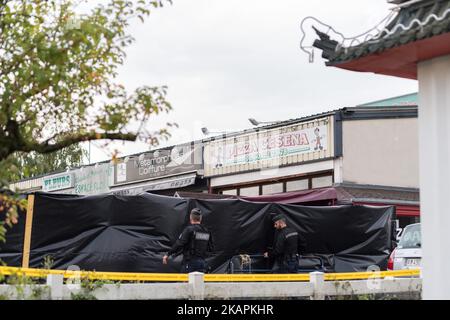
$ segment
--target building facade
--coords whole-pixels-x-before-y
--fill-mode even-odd
[[[133,195],[145,192],[196,197],[204,197],[206,193],[220,197],[238,197],[253,201],[272,201],[308,205],[360,204],[377,205],[395,205],[401,225],[417,222],[420,216],[419,193],[417,95],[412,94],[355,106],[238,132],[128,156],[114,162],[105,162],[16,183],[12,187],[22,191],[37,191],[79,194],[113,193],[120,195]]]
[[[237,196],[254,201],[275,201],[311,205],[356,204],[383,205],[395,205],[401,226],[418,221],[420,215],[419,202],[418,138],[417,117],[417,95],[413,94],[361,105],[357,107],[345,108],[322,114],[278,123],[273,125],[245,131],[224,137],[219,136],[205,142],[204,155],[205,175],[209,180],[209,193]]]
[[[120,195],[133,195],[145,192],[151,192],[172,195],[178,190],[197,192],[207,191],[206,181],[203,177],[202,148],[201,142],[193,142],[132,155],[112,161],[99,163],[39,177],[28,179],[11,184],[10,188],[22,192],[29,192],[38,191],[88,195],[104,193],[112,193]]]
[[[204,154],[205,176],[209,178],[210,192],[222,194],[242,196],[254,196],[286,192],[331,186],[333,182],[333,160],[336,154],[335,145],[335,119],[331,113],[322,116],[310,118],[306,121],[290,121],[276,126],[245,131],[241,133],[223,138],[218,138],[205,142]]]

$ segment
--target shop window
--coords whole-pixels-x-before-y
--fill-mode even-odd
[[[291,191],[295,191],[306,190],[309,188],[309,183],[308,179],[303,179],[301,180],[287,181],[286,184],[286,190],[287,192]]]
[[[283,183],[278,183],[274,184],[262,185],[262,194],[265,195],[269,194],[282,193],[283,191]]]
[[[324,177],[320,177],[312,178],[312,188],[317,188],[328,187],[332,186],[333,182],[332,181],[332,176],[322,176]]]
[[[240,196],[258,196],[259,194],[259,186],[256,186],[252,187],[240,188]]]
[[[233,189],[229,190],[223,190],[222,193],[224,195],[237,195],[237,189]]]

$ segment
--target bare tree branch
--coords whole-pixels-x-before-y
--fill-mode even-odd
[[[76,143],[87,141],[107,139],[110,140],[118,140],[135,141],[138,135],[131,133],[104,133],[92,132],[85,134],[76,134],[67,136],[63,139],[53,144],[49,144],[49,142],[39,143],[26,143],[19,147],[17,151],[21,151],[28,152],[35,151],[41,153],[48,153],[56,151],[69,146]]]

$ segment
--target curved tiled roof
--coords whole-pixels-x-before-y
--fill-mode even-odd
[[[389,49],[405,45],[409,43],[429,38],[446,33],[450,32],[450,0],[423,0],[402,8],[397,15],[381,34],[380,36],[375,39],[369,40],[355,46],[349,47],[339,47],[338,42],[332,39],[326,34],[316,29],[315,30],[319,37],[314,43],[313,46],[322,50],[322,57],[328,60],[326,65],[335,65],[360,58],[368,55],[380,53]],[[412,27],[405,30],[402,27],[408,27]]]

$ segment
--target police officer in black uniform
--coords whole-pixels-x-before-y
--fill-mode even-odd
[[[298,269],[298,254],[299,236],[298,232],[287,226],[285,216],[281,214],[277,214],[272,219],[275,228],[275,232],[273,246],[271,252],[265,252],[264,255],[266,258],[273,257],[278,264],[280,274],[281,273],[297,273]]]
[[[185,228],[173,246],[163,258],[163,264],[167,264],[169,256],[176,256],[183,253],[183,263],[182,272],[190,273],[195,271],[206,272],[207,268],[205,259],[208,253],[213,251],[213,245],[211,233],[203,226],[201,225],[202,217],[201,209],[195,208],[190,212],[190,225]]]

